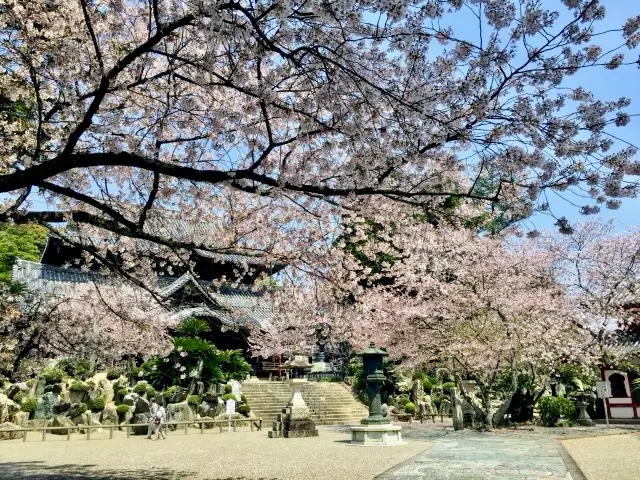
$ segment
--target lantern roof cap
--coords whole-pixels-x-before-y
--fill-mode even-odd
[[[374,342],[370,342],[370,343],[369,347],[362,351],[357,353],[357,355],[368,356],[375,355],[388,356],[388,352],[384,349],[382,348],[376,347]]]

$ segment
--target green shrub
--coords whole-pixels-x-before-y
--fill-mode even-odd
[[[21,410],[24,412],[28,412],[30,413],[36,410],[37,400],[34,398],[28,398],[21,404]]]
[[[85,360],[67,359],[63,359],[56,364],[56,368],[62,369],[67,375],[72,376],[79,376],[84,374],[88,372],[89,368],[89,363]]]
[[[87,383],[80,381],[76,380],[75,379],[69,387],[69,390],[72,391],[85,392],[89,390],[89,386]]]
[[[178,388],[178,386],[175,386],[175,385],[168,388],[163,392],[163,396],[166,398],[168,398],[175,394]]]
[[[404,406],[404,409],[406,413],[410,414],[414,414],[416,410],[416,409],[415,405],[411,402],[407,402]]]
[[[245,416],[249,416],[250,409],[248,405],[246,404],[244,404],[237,408],[236,411],[238,413]]]
[[[538,404],[539,406],[542,423],[546,426],[555,426],[561,417],[568,418],[575,413],[575,407],[572,401],[566,398],[549,396],[541,398]]]
[[[156,391],[152,386],[147,386],[146,390],[145,394],[146,393],[147,398],[151,399],[151,398],[155,396],[157,392]]]
[[[187,403],[190,405],[197,407],[200,404],[198,395],[189,395],[187,399]]]
[[[54,384],[62,382],[66,374],[61,368],[57,368],[46,368],[42,370],[41,375],[45,380],[46,384]]]
[[[13,397],[13,401],[18,404],[20,405],[26,397],[27,396],[24,392],[20,391]]]
[[[105,401],[104,397],[98,397],[92,401],[91,409],[95,412],[97,412],[105,409]]]
[[[117,414],[122,415],[124,415],[129,412],[130,409],[129,405],[123,404],[116,406],[116,410]]]
[[[148,385],[145,381],[134,386],[133,391],[135,393],[139,395],[143,395],[147,392]]]
[[[435,377],[425,376],[422,378],[423,388],[425,392],[426,393],[430,395],[434,388],[435,388],[439,386],[441,387],[439,380]]]
[[[135,367],[131,369],[131,377],[135,379],[143,378],[145,376],[145,372],[143,368],[141,367]]]
[[[245,395],[242,392],[240,396],[242,402],[245,403],[247,403],[247,399]]]
[[[226,402],[228,400],[235,400],[235,396],[234,395],[230,393],[227,393],[222,396],[222,400]]]
[[[451,389],[456,388],[456,384],[453,382],[446,382],[442,384],[442,388],[444,392],[449,393],[450,393]]]
[[[124,370],[122,368],[118,367],[114,367],[107,370],[107,379],[112,380],[118,379],[120,377],[124,374]]]
[[[408,395],[406,394],[401,394],[403,395],[399,395],[396,399],[396,404],[400,405],[404,407],[407,403],[410,403],[410,399]]]
[[[118,390],[116,394],[118,396],[122,398],[128,394],[128,390],[125,388],[121,388],[123,389]]]
[[[224,392],[225,394],[229,394],[232,393],[232,386],[228,384],[224,386]]]

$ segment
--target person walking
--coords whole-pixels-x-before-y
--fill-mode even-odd
[[[150,402],[150,415],[148,429],[147,439],[151,439],[152,435],[155,433],[157,428],[156,423],[156,415],[159,408],[158,404],[156,402],[155,398],[152,398]]]
[[[166,439],[165,423],[166,417],[165,409],[161,404],[156,413],[156,423],[157,439]]]

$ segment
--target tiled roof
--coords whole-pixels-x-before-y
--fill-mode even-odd
[[[640,333],[632,332],[624,332],[618,331],[611,337],[607,343],[606,350],[611,354],[617,357],[623,358],[634,357],[640,357]]]
[[[252,290],[246,287],[212,286],[210,282],[197,282],[189,273],[178,278],[172,277],[159,277],[158,282],[162,288],[157,291],[158,295],[165,299],[191,282],[202,288],[206,287],[206,295],[212,298],[220,308],[207,305],[185,308],[174,308],[176,317],[181,319],[194,315],[213,317],[217,318],[224,324],[231,326],[253,325],[262,326],[273,318],[273,309],[270,303],[264,299],[262,292]],[[13,268],[13,280],[27,285],[30,289],[57,295],[63,295],[71,291],[75,284],[91,282],[100,283],[112,281],[114,277],[106,274],[70,268],[57,267],[18,259]]]

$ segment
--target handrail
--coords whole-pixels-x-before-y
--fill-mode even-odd
[[[9,433],[24,432],[22,440],[26,442],[28,432],[37,432],[42,431],[42,441],[46,441],[46,433],[55,430],[67,430],[67,441],[70,441],[71,431],[80,430],[86,430],[86,439],[91,440],[91,429],[109,429],[110,433],[109,439],[113,439],[113,430],[124,428],[126,429],[127,438],[130,437],[132,427],[148,427],[150,423],[141,423],[139,424],[107,425],[86,425],[82,424],[71,426],[61,426],[55,427],[51,426],[35,427],[23,427],[7,429],[0,429],[0,433]],[[205,424],[219,425],[219,431],[222,432],[224,425],[231,425],[236,433],[237,422],[250,422],[250,428],[252,432],[256,426],[258,432],[262,430],[262,418],[245,418],[247,419],[204,420],[200,419],[191,421],[172,421],[164,423],[165,426],[175,425],[174,426],[184,425],[184,432],[188,435],[188,426],[198,424],[200,433],[203,434]]]

